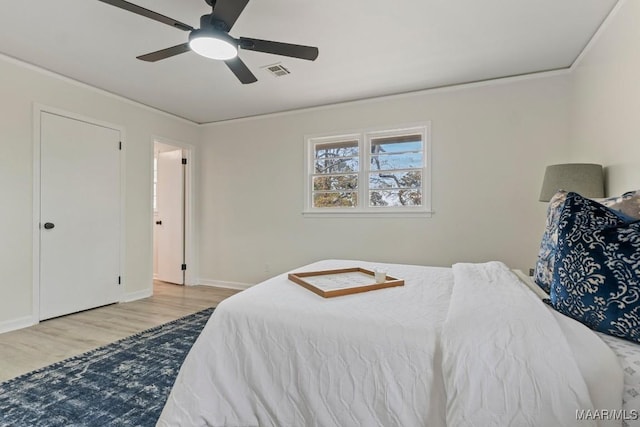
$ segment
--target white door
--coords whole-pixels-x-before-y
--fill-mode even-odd
[[[40,256],[40,316],[41,320],[116,302],[119,298],[120,266],[120,133],[116,130],[41,111]]]
[[[179,284],[184,284],[184,242],[184,211],[185,207],[184,192],[184,167],[182,163],[183,155],[181,149],[170,151],[160,152],[158,156],[157,171],[157,211],[155,229],[157,240],[157,278],[162,281]]]

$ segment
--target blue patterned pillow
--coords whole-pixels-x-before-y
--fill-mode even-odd
[[[542,239],[533,277],[536,284],[548,294],[550,293],[550,287],[553,280],[554,265],[557,246],[559,217],[567,195],[566,191],[560,190],[553,196],[548,205],[545,229]]]
[[[555,309],[581,322],[595,330],[634,341],[640,342],[640,222],[591,200],[582,197],[575,193],[569,193],[560,215],[558,241],[551,293],[551,302]]]

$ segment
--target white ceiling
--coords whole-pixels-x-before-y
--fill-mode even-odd
[[[190,52],[154,63],[137,60],[136,56],[188,41],[188,33],[95,0],[22,0],[3,2],[0,15],[0,52],[82,82],[199,123],[211,122],[496,78],[570,67],[618,0],[251,0],[232,29],[231,35],[317,46],[320,53],[315,62],[243,50],[239,55],[259,80],[255,83],[243,86],[224,64]],[[198,28],[200,15],[211,12],[204,0],[129,0],[134,3]],[[277,79],[261,67],[279,62],[292,72]]]

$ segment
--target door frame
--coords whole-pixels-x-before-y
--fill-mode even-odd
[[[119,259],[121,282],[118,298],[120,301],[125,294],[124,290],[126,286],[126,277],[124,268],[126,257],[125,251],[126,247],[125,201],[126,181],[125,165],[126,141],[124,127],[54,107],[34,102],[33,107],[33,215],[32,233],[33,239],[32,306],[32,324],[38,324],[40,320],[40,250],[41,170],[41,113],[47,113],[115,130],[119,132],[122,145],[119,158],[120,192],[120,255]]]
[[[188,286],[197,285],[197,263],[194,238],[195,232],[194,203],[194,180],[195,172],[194,157],[195,147],[191,144],[159,136],[152,135],[151,142],[151,162],[155,156],[155,144],[156,142],[178,148],[183,150],[183,154],[187,161],[185,179],[185,188],[184,193],[185,199],[185,213],[184,217],[185,223],[184,237],[185,243],[185,263],[187,266],[184,279],[184,286]],[[153,232],[154,223],[153,200],[153,166],[151,169],[151,198],[150,202],[151,208],[151,216],[149,221],[154,248],[156,243]],[[151,270],[153,273],[153,252],[152,250],[151,265]]]

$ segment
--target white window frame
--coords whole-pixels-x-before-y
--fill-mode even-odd
[[[327,134],[305,135],[305,160],[304,201],[303,216],[308,217],[381,217],[387,216],[398,217],[430,217],[434,213],[431,209],[431,139],[430,134],[431,122],[423,122],[413,124],[380,128],[372,128]],[[395,207],[377,206],[373,207],[369,206],[369,179],[371,155],[371,140],[383,137],[400,136],[410,134],[421,134],[423,141],[422,190],[422,206],[405,206]],[[354,207],[319,208],[313,207],[313,176],[315,171],[314,162],[315,151],[314,146],[320,144],[345,141],[348,140],[357,140],[359,155],[358,186],[358,206]]]

